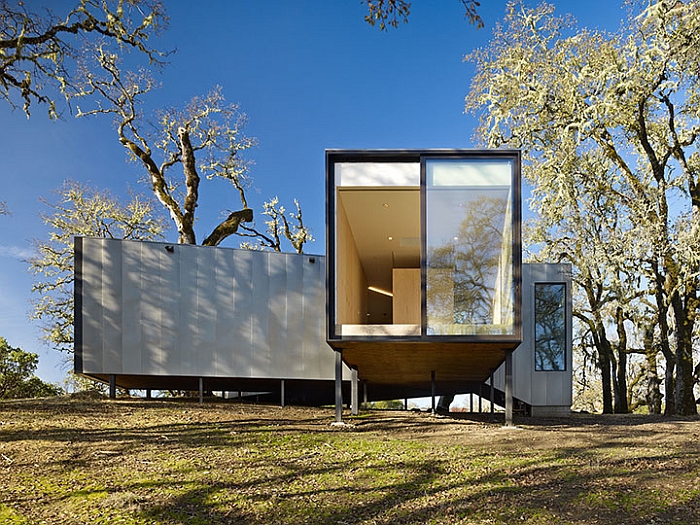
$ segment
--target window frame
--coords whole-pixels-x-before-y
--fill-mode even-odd
[[[538,372],[551,373],[566,372],[569,366],[568,351],[569,330],[568,319],[568,312],[569,308],[568,303],[568,283],[564,281],[533,281],[532,300],[532,310],[533,314],[532,321],[533,336],[532,341],[533,347],[532,351],[533,361],[533,371]],[[537,349],[537,343],[538,339],[537,332],[537,322],[538,318],[537,311],[537,291],[539,286],[561,286],[563,291],[562,304],[562,325],[563,329],[562,346],[562,353],[563,367],[560,369],[554,369],[538,368]]]
[[[364,341],[370,342],[401,341],[479,343],[491,343],[508,346],[521,343],[523,331],[522,312],[522,253],[521,226],[522,222],[521,155],[520,150],[450,149],[428,149],[424,150],[326,150],[326,238],[327,338],[327,342]],[[480,159],[507,158],[513,160],[512,177],[512,230],[513,298],[514,309],[513,330],[511,334],[427,335],[426,330],[426,231],[426,161],[437,159]],[[343,335],[337,331],[337,244],[336,220],[337,206],[336,164],[353,162],[362,163],[382,162],[405,163],[416,163],[420,165],[421,263],[421,335],[385,335],[379,336]]]

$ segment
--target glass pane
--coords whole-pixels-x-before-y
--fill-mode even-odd
[[[535,369],[539,371],[560,371],[565,369],[566,330],[565,325],[565,284],[535,284]]]
[[[420,161],[411,162],[357,162],[335,163],[334,170],[336,178],[335,205],[335,326],[335,334],[343,336],[373,337],[420,336],[421,311],[420,264]]]
[[[427,335],[510,335],[514,333],[512,197],[511,187],[513,164],[511,159],[428,159],[426,163],[426,242],[427,268],[426,277]]]

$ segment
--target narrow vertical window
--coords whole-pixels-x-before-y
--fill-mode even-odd
[[[565,360],[566,340],[565,307],[565,284],[537,283],[535,287],[535,371],[565,371],[566,364]]]

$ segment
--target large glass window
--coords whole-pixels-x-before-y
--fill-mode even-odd
[[[513,159],[486,158],[485,159],[426,159],[426,331],[428,335],[512,335],[514,331],[514,313],[512,203]]]
[[[565,284],[537,283],[535,287],[535,370],[542,371],[565,371],[566,332],[565,315]]]
[[[445,340],[467,336],[482,341],[519,339],[521,330],[519,301],[520,251],[519,155],[515,152],[462,152],[455,150],[334,152],[328,154],[330,184],[328,189],[329,215],[332,233],[329,237],[329,338],[376,337],[430,338],[444,336]]]

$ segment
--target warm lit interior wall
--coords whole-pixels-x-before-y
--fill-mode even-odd
[[[392,272],[393,290],[393,324],[421,324],[421,273],[420,268],[394,268]]]
[[[367,308],[367,281],[354,239],[340,195],[338,195],[337,204],[336,243],[337,273],[336,284],[337,324],[362,324],[366,322],[365,315]]]

